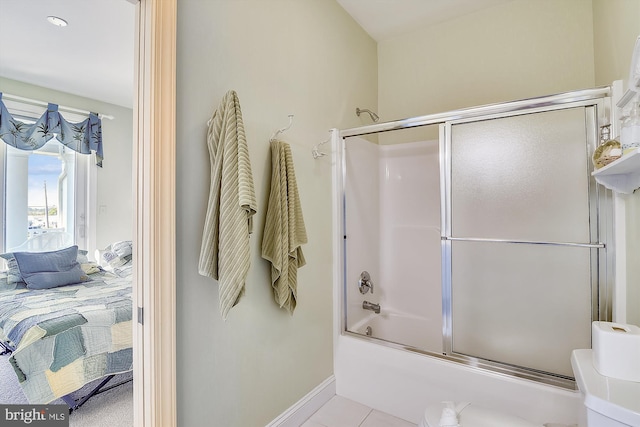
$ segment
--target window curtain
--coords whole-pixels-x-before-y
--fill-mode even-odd
[[[58,105],[49,103],[46,112],[33,124],[28,124],[20,121],[11,116],[2,100],[2,93],[0,93],[0,137],[5,143],[22,150],[36,150],[42,147],[51,139],[55,137],[63,145],[79,153],[86,154],[96,153],[97,165],[102,167],[103,156],[102,145],[102,133],[101,120],[96,113],[91,113],[87,119],[79,123],[73,123],[66,121],[58,111]]]

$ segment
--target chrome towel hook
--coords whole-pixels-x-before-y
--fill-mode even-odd
[[[320,151],[319,150],[320,146],[330,142],[330,138],[329,138],[317,144],[313,147],[312,154],[315,160],[319,158],[327,155],[328,154]]]
[[[293,114],[289,114],[288,116],[289,120],[289,124],[286,127],[279,129],[275,132],[274,133],[270,139],[270,141],[274,141],[278,135],[286,131],[291,128],[293,120],[294,115]]]

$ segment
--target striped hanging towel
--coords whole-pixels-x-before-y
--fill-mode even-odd
[[[246,277],[250,266],[250,256],[249,235],[252,231],[252,217],[256,212],[256,200],[249,156],[239,101],[235,91],[229,91],[224,97],[209,122],[207,143],[210,155],[211,173],[211,183],[198,268],[199,274],[219,280],[219,304],[222,316],[226,320],[230,309],[237,304],[244,293]]]
[[[291,315],[296,307],[297,297],[297,270],[306,264],[301,245],[307,242],[307,237],[294,170],[293,160],[289,144],[276,140],[271,141],[272,169],[271,185],[262,244],[262,257],[272,263],[271,280],[275,299],[279,306],[288,310]]]

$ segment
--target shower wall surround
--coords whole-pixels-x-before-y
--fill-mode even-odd
[[[409,344],[422,350],[442,352],[440,208],[439,155],[438,141],[423,141],[393,145],[379,145],[360,137],[353,137],[345,146],[346,174],[345,190],[347,203],[346,225],[347,235],[346,254],[347,262],[346,313],[347,329],[356,332],[366,331],[367,326],[371,326],[372,336],[400,344]],[[360,273],[365,270],[370,273],[374,284],[374,292],[362,295],[356,286]],[[382,312],[378,315],[361,309],[363,300],[380,304]]]

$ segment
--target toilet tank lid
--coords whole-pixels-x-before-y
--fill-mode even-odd
[[[572,351],[571,362],[578,387],[584,395],[584,403],[587,408],[614,420],[630,425],[640,425],[640,382],[625,381],[604,376],[597,372],[593,364],[591,349],[581,349]]]
[[[459,414],[459,422],[462,427],[542,427],[542,425],[532,423],[524,419],[493,410],[472,403],[465,406]],[[427,407],[424,418],[426,422],[426,427],[438,427],[444,404],[440,403]]]

